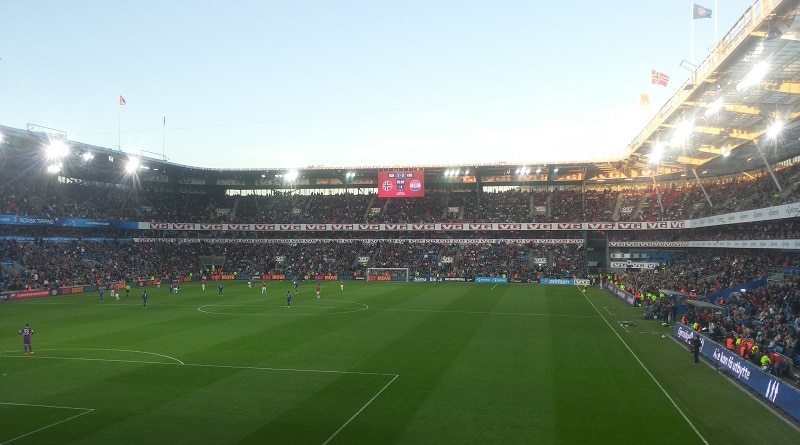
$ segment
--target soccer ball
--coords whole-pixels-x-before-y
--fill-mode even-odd
[[[662,335],[661,338],[666,338],[666,336],[664,335]]]

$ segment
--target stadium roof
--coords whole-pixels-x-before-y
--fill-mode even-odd
[[[700,174],[705,171],[714,176],[763,168],[765,161],[772,164],[800,155],[800,27],[800,20],[796,20],[800,4],[798,0],[774,0],[755,3],[711,51],[709,56],[693,71],[691,76],[630,145],[628,158],[623,163],[628,170],[644,170],[656,168],[650,158],[660,144],[663,154],[658,165],[664,178],[675,178],[691,169]],[[677,141],[673,140],[685,125],[692,130],[688,138]],[[783,129],[775,136],[768,134],[769,129],[777,122]]]
[[[754,4],[712,50],[709,56],[697,67],[686,65],[692,72],[690,77],[629,145],[627,155],[618,161],[562,164],[519,165],[515,164],[465,165],[426,165],[398,166],[407,169],[425,169],[427,182],[452,184],[517,185],[617,183],[624,181],[659,181],[716,177],[735,173],[756,171],[800,155],[800,20],[796,20],[800,0],[761,0]],[[205,178],[205,184],[251,187],[277,187],[286,169],[258,169],[214,170],[176,164],[141,154],[151,171],[143,179],[159,177],[162,182],[177,182],[183,178]],[[19,174],[43,168],[44,162],[33,155],[37,147],[64,134],[30,124],[26,131],[0,126],[0,134],[4,134],[1,168],[12,168]],[[130,154],[106,148],[70,142],[75,152],[91,152],[99,154],[102,160],[83,164],[75,160],[62,163],[64,174],[77,179],[113,182],[121,180],[121,161]],[[375,186],[374,173],[387,167],[360,167],[357,174],[341,167],[331,168],[313,166],[302,170],[298,187]],[[774,135],[768,134],[776,123],[783,127]]]

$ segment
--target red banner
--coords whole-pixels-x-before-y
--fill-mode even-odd
[[[9,300],[21,300],[25,299],[47,297],[53,295],[58,295],[58,290],[53,290],[42,289],[38,290],[26,291],[13,292],[7,294]]]

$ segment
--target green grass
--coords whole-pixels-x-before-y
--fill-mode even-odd
[[[184,285],[179,295],[169,295],[166,288],[150,289],[149,308],[143,309],[137,291],[119,301],[98,302],[96,294],[0,303],[0,443],[155,444],[242,443],[309,444],[564,444],[587,443],[710,444],[759,443],[766,434],[775,443],[799,443],[800,433],[707,366],[694,365],[687,350],[669,338],[670,329],[640,319],[641,310],[627,307],[595,287],[585,295],[572,286],[501,285],[462,283],[347,283],[341,293],[336,283],[324,283],[322,299],[313,298],[312,284],[304,283],[290,310],[284,306],[289,283],[271,283],[266,297],[242,283],[226,283],[225,297],[218,297],[214,283],[203,293],[199,284]],[[35,356],[24,356],[18,331],[28,321],[34,329]],[[637,326],[623,329],[619,320],[637,320]]]

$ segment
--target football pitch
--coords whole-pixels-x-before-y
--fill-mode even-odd
[[[321,299],[315,297],[312,283],[302,283],[289,309],[285,301],[290,282],[270,282],[266,295],[242,282],[225,282],[224,296],[218,296],[215,282],[202,291],[199,283],[184,284],[177,295],[169,295],[167,287],[148,288],[148,308],[142,308],[140,288],[117,302],[107,296],[101,304],[96,293],[0,303],[0,444],[229,444],[574,444],[579,443],[718,444],[772,442],[800,444],[800,431],[705,364],[695,365],[687,349],[671,339],[671,329],[641,318],[642,309],[628,307],[597,287],[584,294],[577,287],[518,284],[346,282],[342,292],[337,282],[323,282]],[[24,355],[19,331],[28,322],[34,330],[34,355]],[[637,322],[623,327],[622,320]]]

